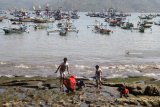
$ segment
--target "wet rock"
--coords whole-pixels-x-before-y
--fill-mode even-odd
[[[62,107],[58,104],[52,104],[51,107]]]
[[[138,105],[138,101],[136,99],[132,98],[127,99],[125,98],[120,98],[122,99],[118,99],[117,102],[120,104],[124,104],[122,105],[126,104],[129,105],[127,104],[132,105]]]
[[[109,83],[103,83],[102,85],[106,86],[115,87],[121,87],[123,85],[121,84]]]
[[[145,88],[144,95],[156,96],[160,96],[160,88],[156,86],[148,86]]]
[[[12,105],[9,103],[5,103],[1,105],[4,107],[10,107]]]
[[[43,86],[49,89],[58,88],[60,88],[54,84],[43,84]]]
[[[90,104],[92,102],[90,100],[86,100],[85,102],[86,104]]]
[[[44,88],[43,83],[41,82],[39,82],[37,83],[38,89],[40,89]]]
[[[89,104],[89,107],[97,107],[93,104]]]
[[[120,104],[124,104],[125,103],[129,105],[140,105],[148,107],[152,107],[150,106],[155,107],[159,107],[160,105],[160,98],[159,97],[155,97],[143,96],[141,97],[140,95],[139,97],[131,98],[125,98],[117,99],[117,102]]]
[[[81,102],[85,101],[85,96],[81,95],[80,96],[80,101],[83,101]]]
[[[144,85],[140,84],[136,85],[135,84],[133,85],[128,85],[127,88],[128,88],[130,93],[134,95],[145,95],[156,96],[160,96],[160,88],[158,86],[150,85]]]
[[[58,103],[61,105],[65,106],[66,104],[64,100],[60,100]]]

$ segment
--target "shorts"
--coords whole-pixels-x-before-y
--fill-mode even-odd
[[[101,77],[97,76],[96,75],[96,80],[101,81]]]
[[[65,77],[66,75],[66,73],[64,72],[60,72],[60,77]]]

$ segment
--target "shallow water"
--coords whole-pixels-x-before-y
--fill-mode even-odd
[[[160,27],[153,24],[152,31],[149,29],[144,32],[146,33],[132,32],[129,30],[124,30],[117,27],[106,26],[114,32],[109,35],[103,35],[92,32],[92,28],[87,28],[87,25],[91,25],[95,24],[95,20],[98,20],[103,23],[107,24],[104,19],[98,18],[92,18],[85,16],[85,13],[80,13],[80,19],[72,21],[79,31],[78,34],[69,32],[67,36],[63,37],[57,33],[47,34],[46,30],[40,30],[34,31],[32,27],[28,28],[29,33],[17,34],[5,35],[1,29],[0,32],[0,75],[9,75],[7,76],[16,75],[24,75],[33,76],[37,75],[44,76],[58,76],[54,72],[56,68],[62,61],[64,57],[68,57],[70,65],[70,71],[74,74],[81,76],[94,76],[94,67],[97,63],[103,67],[103,75],[107,77],[119,77],[143,75],[150,76],[157,78],[160,78],[160,72],[155,72],[143,73],[139,72],[136,68],[132,67],[128,69],[126,65],[132,66],[137,66],[140,64],[144,66],[152,64],[159,64],[160,60],[160,37],[159,35]],[[127,21],[134,22],[135,26],[138,21],[138,13],[133,13],[132,16],[127,18]],[[8,20],[3,20],[3,22],[0,22],[0,27],[9,26]],[[116,69],[117,65],[123,68],[123,70]],[[124,54],[129,50],[130,51],[129,55]],[[114,69],[105,69],[106,68],[111,66]],[[56,30],[56,21],[53,25]],[[159,20],[160,18],[158,17],[153,20]],[[31,23],[27,23],[28,26],[33,24]]]

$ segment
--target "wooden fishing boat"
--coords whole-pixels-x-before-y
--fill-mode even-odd
[[[151,28],[153,26],[150,24],[143,24],[141,25],[145,28]]]
[[[109,26],[116,26],[118,21],[114,19],[109,21]]]
[[[111,30],[107,29],[105,29],[101,28],[100,31],[101,34],[110,34]]]
[[[41,19],[35,18],[33,22],[36,23],[47,23],[47,20],[43,19]]]

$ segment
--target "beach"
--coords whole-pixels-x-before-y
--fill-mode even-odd
[[[86,78],[76,79],[79,80],[83,80],[86,85],[86,87],[81,90],[80,90],[73,92],[68,93],[60,91],[59,88],[59,80],[58,78],[50,77],[47,78],[43,77],[14,77],[10,78],[6,77],[1,77],[0,80],[0,102],[1,106],[6,107],[61,107],[98,107],[96,106],[104,107],[108,107],[113,106],[111,107],[134,106],[151,106],[156,107],[160,106],[160,81],[152,78],[146,77],[133,77],[122,79],[124,78],[107,79],[103,79],[103,84],[101,89],[97,89],[97,87],[95,87],[95,82],[94,80],[90,80]],[[118,90],[121,84],[125,84],[129,90],[130,92],[129,96],[120,98],[120,93]]]
[[[113,27],[108,25],[110,24],[106,22],[105,23],[103,18],[91,17],[85,16],[86,12],[79,12],[80,19],[74,20],[76,19],[70,20],[79,32],[67,32],[67,36],[61,36],[56,32],[48,34],[48,29],[33,29],[33,22],[25,22],[27,28],[27,32],[6,34],[1,30],[0,33],[0,106],[5,107],[113,107],[124,107],[122,106],[131,107],[139,106],[156,107],[160,106],[160,44],[160,38],[159,33],[160,27],[155,25],[152,26],[152,30],[146,29],[144,33],[128,30],[124,30],[117,26]],[[87,85],[83,89],[68,93],[60,91],[59,86],[59,73],[54,73],[60,63],[62,63],[64,57],[68,57],[69,68],[70,74],[75,75],[77,81],[82,80]],[[100,89],[95,86],[96,84],[94,77],[95,73],[95,65],[99,65],[102,70],[102,85]],[[108,29],[112,31],[110,34],[101,34],[94,31],[94,25],[97,20],[104,25]],[[126,20],[136,25],[139,20],[140,13],[131,13],[131,16],[126,17]],[[119,89],[123,83],[129,91],[129,96],[127,97],[120,98],[120,93]],[[11,22],[7,19],[4,19],[0,24],[0,28],[10,26]],[[58,20],[53,23],[43,23],[42,26],[52,26],[53,28],[57,28]],[[158,22],[159,18],[158,16],[152,20]],[[89,25],[93,27],[88,27]]]

